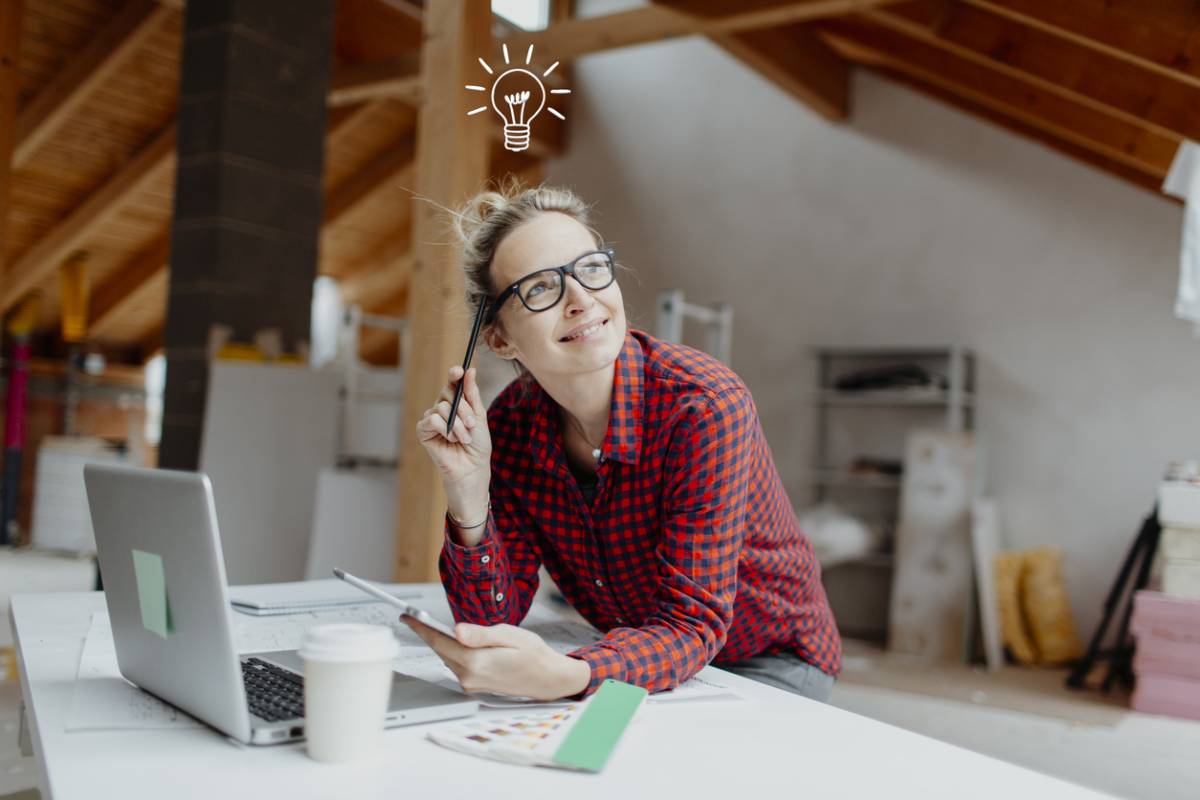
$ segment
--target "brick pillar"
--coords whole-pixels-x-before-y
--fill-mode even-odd
[[[178,116],[178,160],[171,244],[171,264],[167,318],[164,333],[167,367],[160,466],[181,469],[197,469],[207,387],[209,331],[215,323],[232,328],[234,341],[251,342],[258,331],[273,328],[280,332],[285,350],[292,351],[309,337],[311,294],[317,267],[318,240],[322,211],[322,178],[334,0],[206,0],[187,3]]]

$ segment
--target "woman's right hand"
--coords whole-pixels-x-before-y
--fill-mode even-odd
[[[456,387],[462,375],[462,368],[456,365],[450,368],[448,382],[442,389],[434,406],[426,410],[417,424],[418,439],[440,471],[452,517],[465,522],[486,513],[490,475],[491,442],[487,424],[486,411],[479,394],[474,366],[467,371],[463,395],[457,410],[453,430],[447,433],[447,422]]]

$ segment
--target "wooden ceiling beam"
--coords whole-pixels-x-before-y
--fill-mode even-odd
[[[1183,83],[1194,88],[1200,88],[1200,8],[1193,0],[1146,0],[1142,2],[1113,2],[1107,0],[961,0],[968,4],[1034,29],[1044,32]]]
[[[713,42],[819,115],[832,122],[844,121],[850,114],[850,79],[852,66],[812,31],[803,25],[714,36]]]
[[[1092,108],[1032,86],[1015,78],[895,32],[857,20],[841,19],[822,22],[822,33],[847,57],[858,62],[890,69],[1017,120],[1030,127],[1160,180],[1165,176],[1178,145],[1178,140],[1160,135],[1133,124],[1113,118]]]
[[[46,142],[74,114],[99,86],[103,85],[158,30],[165,19],[175,12],[168,6],[153,0],[129,0],[109,23],[78,54],[70,57],[62,71],[21,110],[17,122],[17,142],[12,155],[12,168],[18,169],[25,165],[40,146]]]
[[[413,164],[415,153],[415,131],[410,131],[399,140],[390,146],[351,176],[340,183],[330,194],[325,203],[323,225],[332,225],[351,211],[369,200],[380,190],[386,188],[405,170]]]
[[[948,91],[940,87],[885,66],[863,64],[864,67],[886,79],[905,86],[966,113],[989,121],[997,126],[1034,141],[1065,155],[1169,201],[1178,202],[1161,192],[1161,180],[1129,166],[1106,158],[1089,149],[1077,146],[1068,141],[1046,133],[1041,129],[1027,124],[1015,118]]]
[[[18,106],[20,83],[19,65],[23,24],[23,0],[11,0],[0,4],[0,279],[4,276],[6,266],[5,257],[7,250],[7,225],[9,206],[9,190],[13,149],[17,140],[15,120]]]
[[[130,260],[105,282],[93,290],[89,304],[89,338],[101,338],[115,324],[119,322],[168,276],[168,265],[170,249],[170,234],[163,234]]]
[[[1001,71],[1044,89],[1167,136],[1200,139],[1200,116],[1196,108],[1196,91],[1182,83],[1162,80],[1161,76],[1131,63],[963,3],[921,2],[862,12],[862,18],[945,50],[966,59]]]
[[[588,18],[576,18],[556,23],[541,31],[523,33],[512,38],[511,44],[523,50],[531,44],[539,60],[548,63],[558,60],[567,61],[593,53],[691,35],[716,36],[739,33],[820,19],[890,4],[896,0],[712,0],[685,12],[659,4]]]
[[[176,127],[173,122],[155,135],[129,162],[78,206],[62,221],[15,260],[6,274],[3,288],[0,292],[0,313],[6,312],[28,291],[52,275],[62,261],[123,210],[126,202],[144,188],[163,177],[175,164]]]

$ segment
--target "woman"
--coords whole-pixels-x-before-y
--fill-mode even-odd
[[[440,572],[456,621],[457,642],[405,619],[455,672],[464,689],[548,699],[590,695],[608,677],[657,691],[675,687],[710,662],[793,692],[825,700],[840,666],[840,642],[810,542],[800,532],[765,442],[750,393],[733,371],[699,351],[629,330],[612,254],[588,226],[588,208],[569,190],[540,187],[519,191],[514,187],[478,195],[457,218],[471,303],[491,303],[481,335],[494,353],[518,365],[521,375],[484,411],[473,369],[453,367],[437,402],[417,423],[418,438],[440,470],[449,507]],[[606,636],[564,656],[518,625],[528,611],[543,563],[569,602]],[[467,381],[452,431],[446,431],[451,401],[458,380]]]

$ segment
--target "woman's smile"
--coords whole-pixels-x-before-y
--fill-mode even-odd
[[[573,333],[559,339],[561,343],[573,344],[590,342],[596,340],[606,333],[609,320],[606,318],[586,325],[582,328],[576,328]]]

